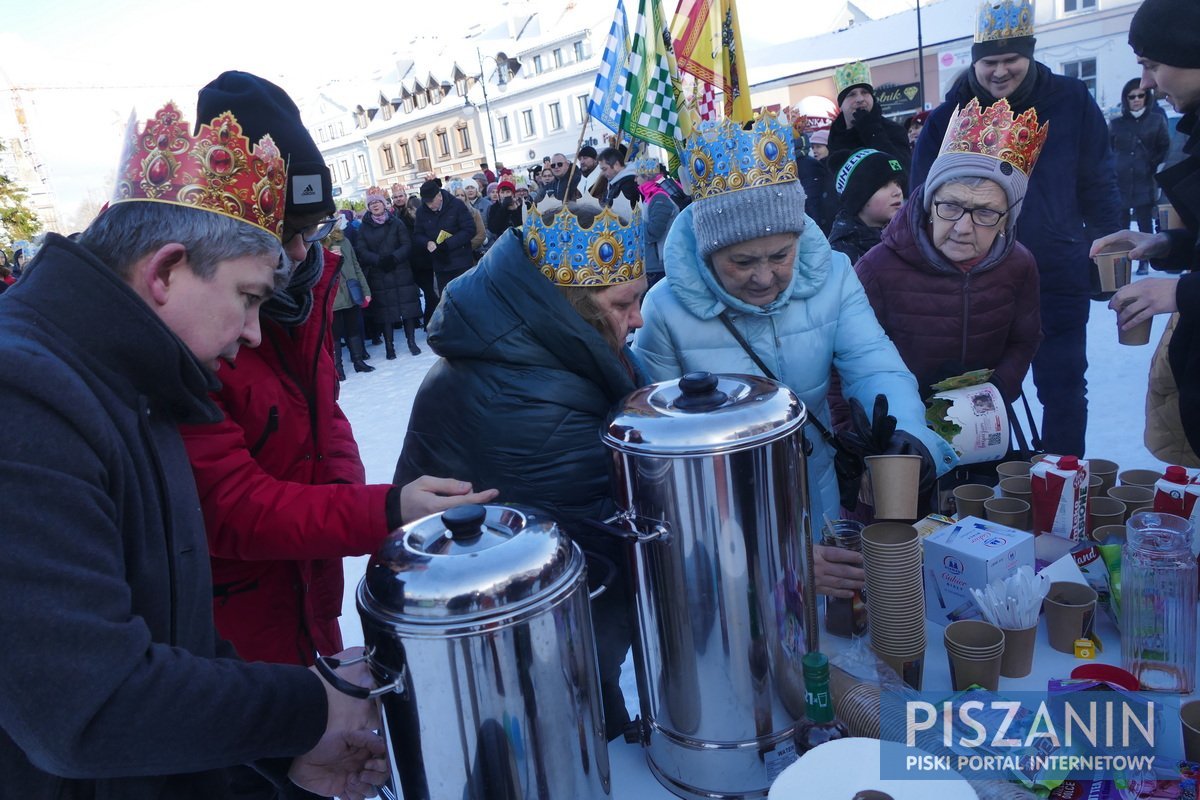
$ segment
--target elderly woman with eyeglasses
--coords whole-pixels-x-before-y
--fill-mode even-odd
[[[1034,257],[1013,235],[1032,166],[1040,152],[1046,126],[1037,129],[1036,112],[1027,112],[1015,120],[1003,99],[983,113],[974,100],[953,122],[945,143],[924,184],[915,191],[885,229],[881,241],[854,266],[878,319],[915,376],[923,396],[932,394],[931,384],[974,369],[994,369],[991,380],[1008,402],[1018,398],[1024,378],[1041,339],[1038,271]],[[1010,140],[1003,132],[998,143],[990,138],[997,129],[1027,138]]]

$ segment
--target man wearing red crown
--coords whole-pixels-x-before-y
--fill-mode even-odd
[[[210,396],[219,362],[233,363],[241,345],[256,347],[261,340],[258,310],[276,289],[286,169],[275,143],[265,136],[252,147],[236,118],[222,109],[193,135],[175,105],[167,105],[142,129],[132,123],[111,204],[75,242],[50,234],[36,261],[38,268],[0,298],[0,337],[11,345],[0,349],[0,399],[11,423],[0,443],[1,636],[6,645],[0,652],[0,795],[27,797],[110,797],[125,800],[227,798],[228,765],[282,757],[282,766],[258,765],[283,787],[284,773],[309,790],[359,799],[383,780],[385,744],[370,731],[379,724],[372,706],[334,691],[312,669],[245,662],[217,636],[203,517],[178,425],[213,423],[223,416]],[[365,670],[346,670],[346,676],[365,686],[371,681]]]
[[[404,522],[465,502],[485,502],[495,497],[495,491],[472,493],[469,483],[418,476],[407,486],[368,485],[350,425],[337,403],[338,383],[332,358],[331,315],[341,258],[317,244],[335,224],[330,175],[293,102],[280,87],[249,73],[227,71],[201,90],[198,105],[201,115],[215,108],[232,108],[250,134],[270,134],[288,161],[283,229],[287,285],[263,304],[263,344],[217,372],[222,386],[212,397],[225,416],[215,425],[184,426],[183,433],[207,525],[213,577],[213,610],[219,632],[248,660],[311,665],[318,654],[331,655],[343,649],[339,621],[345,585],[341,557],[376,553],[386,535]]]
[[[1185,436],[1193,459],[1200,450],[1200,277],[1193,272],[1200,266],[1200,131],[1196,122],[1200,116],[1200,6],[1191,0],[1146,0],[1134,15],[1129,32],[1129,42],[1143,69],[1141,87],[1158,91],[1183,115],[1177,129],[1188,135],[1183,161],[1158,173],[1155,177],[1185,226],[1153,234],[1125,231],[1096,240],[1091,249],[1095,253],[1118,241],[1131,245],[1130,258],[1151,258],[1155,269],[1188,270],[1181,278],[1149,278],[1130,284],[1118,291],[1108,305],[1119,312],[1119,324],[1124,328],[1135,327],[1158,313],[1180,313],[1166,352],[1166,367],[1159,377],[1157,363],[1152,368],[1151,391],[1156,392],[1156,380],[1164,381],[1156,410],[1164,430],[1157,432],[1160,440],[1180,442],[1179,432]],[[1147,446],[1151,445],[1151,420],[1148,407]]]
[[[1098,289],[1088,251],[1094,237],[1119,230],[1119,194],[1106,121],[1083,81],[1053,74],[1048,66],[1034,60],[1033,0],[986,0],[981,4],[972,55],[973,65],[948,91],[945,102],[930,114],[914,150],[910,189],[921,186],[937,155],[953,111],[975,98],[984,109],[1005,98],[1016,115],[1035,108],[1040,122],[1049,124],[1049,132],[1036,173],[1030,177],[1015,237],[1034,254],[1040,277],[1041,320],[1044,338],[1033,361],[1033,378],[1043,410],[1041,445],[1054,454],[1084,455],[1087,420],[1086,375],[1086,329],[1092,292]]]

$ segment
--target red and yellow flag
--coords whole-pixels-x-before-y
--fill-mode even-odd
[[[753,117],[746,68],[734,0],[680,0],[671,28],[678,68],[723,92],[725,117],[738,122],[749,122]]]

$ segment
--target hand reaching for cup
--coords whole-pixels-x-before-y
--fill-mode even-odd
[[[1108,303],[1109,308],[1118,312],[1118,328],[1129,330],[1161,313],[1172,313],[1177,311],[1176,292],[1178,280],[1173,278],[1146,278],[1125,286],[1118,290]]]
[[[846,549],[823,545],[814,545],[814,569],[817,593],[840,598],[849,598],[865,584],[865,572],[862,567],[863,557],[861,553]]]
[[[1089,257],[1094,257],[1111,246],[1116,244],[1125,245],[1131,248],[1128,255],[1130,259],[1137,260],[1158,258],[1168,255],[1170,246],[1169,237],[1164,233],[1145,233],[1138,231],[1123,230],[1113,233],[1095,240],[1089,251]]]

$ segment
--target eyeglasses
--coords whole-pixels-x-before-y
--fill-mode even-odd
[[[973,222],[981,227],[995,227],[1000,221],[1011,209],[1000,211],[994,209],[978,207],[968,207],[952,202],[934,202],[933,205],[937,216],[946,221],[959,221],[965,214],[969,213]]]
[[[567,166],[567,162],[561,161],[556,162],[552,162],[551,165],[553,167],[557,167],[559,168]]]
[[[317,242],[330,234],[337,223],[337,218],[329,218],[309,225],[302,228],[296,227],[285,220],[282,233],[282,240],[285,244],[291,241],[295,236],[300,235],[306,244]]]
[[[1140,92],[1138,93],[1132,93],[1127,95],[1127,99],[1142,99],[1146,97],[1146,92]]]

